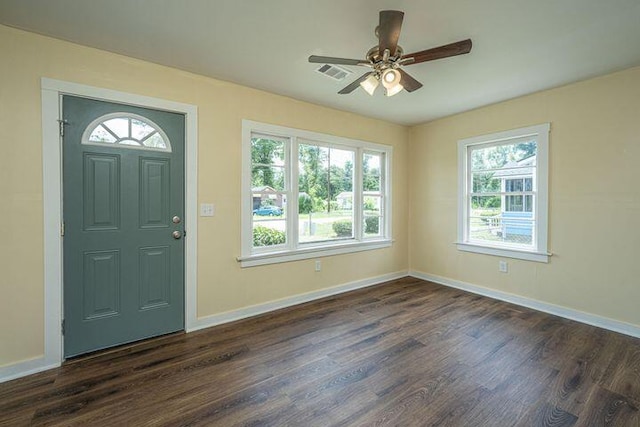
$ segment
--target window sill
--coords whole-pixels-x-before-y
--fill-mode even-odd
[[[393,240],[383,239],[368,241],[343,243],[338,245],[324,246],[320,247],[318,246],[294,250],[295,251],[285,251],[251,255],[237,258],[242,268],[249,267],[288,262],[306,259],[351,253],[384,248],[392,246]]]
[[[534,252],[507,248],[502,248],[478,245],[467,243],[456,242],[457,249],[462,251],[478,253],[502,257],[512,258],[544,263],[548,263],[548,259],[553,254],[547,253]]]

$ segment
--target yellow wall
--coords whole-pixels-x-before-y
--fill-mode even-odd
[[[199,113],[199,201],[216,203],[216,217],[199,219],[198,228],[198,316],[202,317],[358,280],[408,269],[407,161],[408,147],[408,130],[404,127],[299,101],[157,65],[0,26],[0,140],[3,146],[0,161],[0,199],[4,221],[0,252],[0,367],[43,355],[43,207],[40,78],[45,77],[198,105]],[[395,243],[391,248],[325,258],[322,271],[315,274],[312,260],[241,269],[235,259],[240,253],[241,119],[247,119],[392,145],[394,149],[393,198],[394,202],[393,225]]]
[[[0,138],[3,154],[0,158],[0,202],[5,219],[0,249],[0,367],[43,355],[43,231],[40,78],[46,77],[197,105],[199,110],[199,201],[216,203],[216,217],[198,220],[198,317],[202,317],[367,278],[409,269],[470,283],[634,324],[640,327],[640,263],[637,259],[640,236],[640,67],[471,111],[410,129],[137,60],[0,26]],[[322,273],[313,272],[313,260],[241,269],[235,259],[240,253],[241,120],[246,119],[394,145],[393,216],[394,244],[392,248],[325,258]],[[550,249],[555,253],[548,264],[509,260],[509,274],[498,273],[498,257],[456,251],[457,180],[456,147],[458,139],[545,122],[552,122],[550,145]]]
[[[410,138],[410,266],[414,270],[555,304],[640,326],[640,120],[640,68],[635,68],[486,107],[412,128]],[[509,259],[509,274],[498,273],[498,257],[457,251],[454,243],[457,236],[457,141],[464,138],[536,124],[551,121],[549,193],[549,247],[554,255],[547,264]]]

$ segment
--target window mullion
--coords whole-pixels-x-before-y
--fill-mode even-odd
[[[380,213],[378,218],[379,228],[380,233],[380,227],[387,223],[387,207],[386,194],[389,192],[386,190],[387,186],[387,164],[388,160],[386,155],[381,155],[380,174],[380,185],[378,193],[380,198]],[[383,232],[386,238],[387,233],[385,229]]]
[[[290,144],[286,154],[288,158],[287,164],[288,170],[286,175],[289,177],[289,187],[290,200],[288,197],[287,210],[287,216],[289,220],[287,224],[289,237],[288,247],[291,251],[297,249],[299,242],[299,238],[298,234],[299,230],[299,220],[298,209],[299,203],[298,199],[299,195],[298,180],[298,144],[297,137],[293,136],[290,140]]]
[[[354,239],[357,241],[362,241],[363,237],[363,198],[363,193],[364,189],[363,185],[363,162],[364,150],[359,147],[356,151],[354,162],[353,203],[353,227]]]
[[[506,191],[504,192],[487,192],[483,193],[479,192],[470,192],[468,195],[472,197],[493,196],[497,196],[522,195],[530,195],[535,196],[536,192],[534,191],[516,191],[508,192],[510,191]]]

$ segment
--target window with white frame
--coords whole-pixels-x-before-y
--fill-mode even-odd
[[[244,120],[243,125],[243,155],[242,254],[239,260],[243,267],[385,247],[391,244],[390,215],[391,211],[390,168],[392,150],[389,146]]]
[[[547,235],[548,195],[548,147],[550,124],[540,125],[465,139],[458,142],[459,195],[458,212],[458,249],[466,251],[544,262],[548,261]]]

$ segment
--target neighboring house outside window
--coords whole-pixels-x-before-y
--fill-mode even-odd
[[[536,126],[466,139],[458,142],[459,173],[458,248],[461,250],[544,262],[548,260],[547,238],[548,144],[549,124]]]
[[[493,178],[501,179],[501,226],[500,235],[504,241],[531,245],[533,236],[533,195],[528,193],[533,192],[533,177],[536,165],[536,155],[532,153],[537,147],[531,143],[525,146],[528,150],[524,151],[525,158],[508,161],[502,168],[493,174]]]
[[[263,206],[275,206],[281,208],[283,208],[285,201],[285,197],[281,194],[280,194],[273,188],[269,186],[263,186],[259,187],[252,187],[252,201],[253,209],[257,209]]]
[[[392,148],[388,146],[244,120],[243,125],[243,171],[242,254],[239,258],[243,267],[391,246],[391,215],[390,172]]]
[[[533,197],[530,195],[504,195],[504,205],[505,207],[504,212],[532,212],[532,207]],[[503,191],[507,193],[523,191],[532,191],[533,178],[529,177],[524,178],[516,178],[504,179],[504,187]]]

